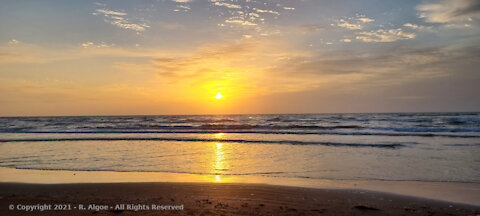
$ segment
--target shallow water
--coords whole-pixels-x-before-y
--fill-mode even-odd
[[[312,179],[440,181],[467,182],[480,183],[480,113],[395,113],[391,114],[329,114],[261,115],[151,116],[39,117],[0,118],[0,167],[30,169],[139,172],[157,172],[197,174],[217,176],[263,176],[275,178]]]

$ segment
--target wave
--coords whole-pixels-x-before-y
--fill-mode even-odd
[[[4,127],[0,129],[0,133],[20,133],[22,132],[27,133],[29,132],[34,133],[38,131],[62,132],[66,129],[80,131],[97,131],[101,132],[106,130],[113,131],[124,131],[128,132],[133,131],[149,131],[153,130],[164,131],[170,130],[174,131],[183,130],[225,130],[236,131],[259,130],[270,130],[274,131],[279,130],[302,131],[314,131],[320,133],[327,131],[340,130],[338,134],[342,134],[340,131],[356,131],[363,133],[361,130],[384,131],[407,132],[423,132],[428,133],[449,132],[453,133],[464,132],[480,132],[480,127],[433,127],[426,125],[418,125],[415,127],[367,127],[356,125],[347,124],[343,125],[333,125],[329,126],[315,125],[303,125],[299,124],[277,125],[245,124],[212,124],[190,125],[178,125],[148,124],[143,123],[135,124],[126,124],[128,125],[109,123],[111,124],[91,125],[92,126],[79,125],[76,127],[64,127],[64,125],[59,125],[63,127],[48,127],[48,125],[33,127],[34,126],[12,127]]]
[[[199,122],[206,122],[210,123],[219,122],[235,122],[235,120],[233,119],[228,118],[212,119],[201,119],[189,118],[184,121],[189,122],[194,122],[192,123]]]
[[[12,166],[0,165],[0,167],[4,167],[17,169],[24,170],[32,170],[55,171],[77,171],[94,172],[99,171],[127,173],[130,172],[158,173],[173,173],[184,174],[207,175],[211,175],[234,176],[241,176],[256,175],[260,176],[281,177],[287,177],[282,175],[294,174],[299,172],[254,172],[236,173],[214,172],[194,172],[190,171],[168,170],[154,170],[146,169],[148,170],[141,169],[137,170],[127,169],[126,170],[122,169],[101,169],[97,168],[93,169],[83,168],[85,169],[79,168],[80,169],[70,168],[40,168],[32,167]]]
[[[480,148],[480,143],[472,143],[468,144],[444,144],[444,146],[479,146]]]
[[[467,180],[469,179],[462,180],[458,179],[452,180],[441,180],[433,178],[428,178],[397,177],[398,178],[393,177],[387,178],[383,177],[373,177],[369,178],[365,177],[352,177],[348,178],[334,177],[323,176],[319,177],[317,176],[297,175],[303,172],[254,172],[236,173],[214,172],[194,172],[190,171],[170,170],[154,170],[146,169],[148,170],[140,169],[136,170],[132,169],[125,169],[127,170],[120,169],[78,168],[79,169],[71,168],[44,168],[32,167],[12,166],[0,165],[2,167],[24,170],[56,171],[100,172],[107,172],[130,173],[163,173],[184,174],[201,175],[218,176],[216,175],[225,176],[261,176],[275,178],[293,178],[308,179],[341,181],[344,180],[363,180],[386,181],[402,182],[406,181],[413,182],[448,182],[473,183],[478,184],[480,181],[476,180]]]
[[[397,133],[359,132],[321,131],[298,131],[266,130],[255,130],[257,131],[249,130],[244,131],[242,130],[99,130],[87,131],[89,130],[81,131],[4,131],[6,130],[0,132],[1,133],[12,133],[35,134],[212,134],[221,133],[244,134],[269,134],[302,135],[330,135],[353,136],[390,136],[395,137],[399,136],[402,137],[406,136],[419,137],[436,137],[459,138],[480,138],[480,135],[472,134],[450,134],[428,133],[411,133],[401,132]]]
[[[479,125],[480,123],[480,118],[466,117],[457,117],[453,118],[446,118],[443,120],[449,124],[454,125],[469,125],[467,124]]]
[[[93,116],[61,117],[6,117],[0,118],[0,133],[216,133],[220,132],[231,133],[278,134],[306,134],[329,135],[360,135],[383,136],[412,136],[435,137],[470,138],[480,137],[480,113],[391,113],[389,114],[322,114],[256,115],[213,115],[191,116]]]
[[[402,127],[404,128],[398,127],[372,127],[367,129],[378,130],[387,131],[408,132],[450,132],[454,133],[461,132],[480,132],[480,128],[479,127],[471,128],[445,128],[425,127]]]
[[[362,127],[355,125],[339,125],[329,126],[307,125],[296,124],[282,125],[274,125],[268,124],[264,125],[260,124],[226,124],[210,123],[198,125],[174,125],[170,124],[148,123],[125,124],[121,124],[110,122],[111,123],[89,125],[91,126],[79,125],[75,128],[80,129],[89,129],[130,130],[166,129],[191,129],[214,130],[221,130],[225,129],[230,130],[240,130],[263,129],[279,130],[286,129],[295,129],[299,130],[306,129],[328,130],[339,129],[361,129]],[[56,129],[61,130],[65,128],[64,126],[69,125],[69,123],[64,123],[60,122],[58,123],[51,123],[34,127],[35,126],[25,126],[3,127],[0,132],[26,132],[37,129],[43,129],[47,128],[52,130]],[[61,126],[63,127],[53,128],[47,126]],[[199,121],[197,122],[205,123],[205,121]]]
[[[307,125],[289,125],[288,128],[299,129],[336,129],[358,129],[363,128],[357,125],[343,125],[329,126],[325,126]]]
[[[288,140],[254,140],[232,139],[216,139],[194,138],[178,138],[134,137],[88,137],[84,138],[39,138],[17,139],[0,139],[0,143],[15,142],[56,142],[63,141],[67,142],[72,141],[171,141],[194,142],[213,142],[236,143],[250,143],[273,144],[307,145],[320,145],[324,146],[347,147],[364,147],[387,148],[395,148],[404,147],[419,143],[413,142],[382,143],[368,143],[364,144],[356,143],[347,143],[325,142],[306,141]]]
[[[193,129],[216,130],[226,129],[237,130],[263,129],[281,130],[282,129],[323,129],[327,130],[340,129],[359,129],[363,127],[355,125],[341,125],[329,126],[307,125],[292,124],[290,125],[272,125],[250,124],[227,124],[207,123],[209,124],[193,125],[173,125],[151,124],[140,124],[121,126],[123,125],[102,126],[98,126],[94,129],[132,129],[130,130],[139,129]],[[196,121],[199,122],[205,123],[205,121]]]

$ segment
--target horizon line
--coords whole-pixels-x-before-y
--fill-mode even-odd
[[[326,114],[324,115],[331,114],[384,114],[407,113],[411,114],[420,113],[480,113],[480,111],[401,111],[397,112],[338,112],[308,113],[309,112],[301,113],[241,113],[231,114],[233,113],[227,114],[121,114],[115,115],[117,114],[109,115],[24,115],[0,116],[0,118],[10,118],[31,117],[115,117],[136,116],[140,117],[145,116],[223,116],[246,115],[319,115]]]

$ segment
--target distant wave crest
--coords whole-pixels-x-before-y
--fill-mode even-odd
[[[46,142],[69,141],[141,141],[145,140],[150,141],[169,141],[204,142],[248,143],[280,144],[301,145],[320,145],[327,146],[350,147],[364,147],[387,148],[394,148],[405,147],[409,145],[417,144],[419,143],[413,142],[382,143],[348,143],[326,142],[305,141],[289,140],[255,140],[233,139],[211,139],[189,138],[175,138],[153,137],[86,137],[84,138],[41,138],[19,139],[0,139],[0,142]]]

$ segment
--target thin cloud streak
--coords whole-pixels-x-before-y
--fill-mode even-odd
[[[95,10],[96,12],[92,14],[95,15],[102,15],[106,18],[103,20],[107,23],[111,24],[123,29],[132,30],[138,32],[142,32],[149,28],[150,28],[150,26],[143,22],[144,23],[136,23],[132,22],[130,18],[127,17],[128,14],[124,12],[105,9],[97,9]]]

